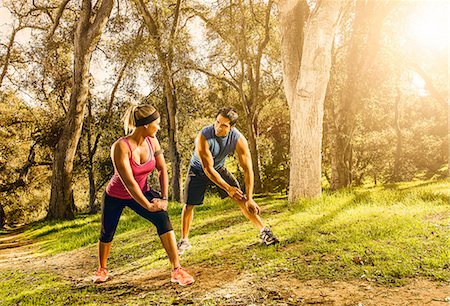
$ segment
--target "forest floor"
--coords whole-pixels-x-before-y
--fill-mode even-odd
[[[55,230],[55,224],[42,224],[1,232],[0,237],[0,305],[36,305],[45,304],[68,305],[76,304],[97,305],[106,304],[129,305],[304,305],[312,304],[329,305],[450,305],[449,252],[448,237],[450,212],[444,203],[435,203],[438,209],[426,214],[426,220],[442,225],[428,235],[428,240],[439,237],[431,251],[424,243],[421,248],[427,250],[423,255],[433,259],[433,265],[424,263],[409,274],[400,269],[393,273],[386,270],[389,265],[408,266],[406,258],[413,257],[407,250],[401,251],[404,263],[391,253],[382,254],[378,257],[369,254],[380,252],[372,246],[353,237],[355,243],[365,244],[362,257],[336,257],[334,252],[341,253],[336,249],[321,252],[321,242],[309,241],[306,231],[307,226],[303,227],[302,236],[286,236],[287,231],[279,231],[284,243],[266,248],[258,244],[250,225],[213,219],[209,210],[202,211],[198,217],[202,222],[220,224],[211,228],[193,227],[193,250],[182,258],[189,271],[194,275],[196,282],[189,286],[181,287],[170,282],[170,271],[164,254],[158,245],[154,246],[154,251],[145,248],[142,254],[135,250],[142,250],[143,245],[136,241],[136,232],[132,233],[124,226],[116,239],[110,262],[110,280],[103,284],[93,284],[91,280],[97,265],[97,248],[90,235],[89,242],[80,247],[71,245],[55,252],[55,246],[63,244],[67,238],[77,234],[83,236],[89,229],[80,231],[80,224],[69,223]],[[329,218],[313,225],[322,233],[326,231],[323,224],[333,222]],[[319,203],[315,202],[300,205],[304,213]],[[316,243],[317,254],[311,252],[306,245]],[[245,233],[243,239],[232,228],[237,226]],[[267,210],[276,213],[280,207],[266,205]],[[134,219],[129,212],[124,219],[133,224]],[[234,207],[229,202],[224,209],[224,214]],[[88,220],[87,224],[95,223],[90,216],[78,220]],[[324,244],[341,241],[338,236]],[[217,240],[217,231],[222,236],[217,244],[210,240]],[[433,253],[437,245],[442,246],[441,251]],[[386,267],[378,260],[386,257]],[[228,234],[231,244],[223,242]],[[428,202],[434,202],[427,193],[426,198]],[[402,241],[396,241],[400,244],[393,248],[402,248]],[[384,243],[378,234],[377,243]],[[269,221],[277,225],[276,218]],[[76,234],[67,231],[78,229]],[[390,247],[384,244],[379,250]],[[343,217],[349,218],[349,213]]]

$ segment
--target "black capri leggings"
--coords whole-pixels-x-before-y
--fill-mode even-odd
[[[101,226],[101,230],[99,239],[101,242],[108,243],[112,241],[123,209],[127,206],[138,214],[151,222],[156,226],[159,237],[160,236],[168,232],[173,230],[167,211],[151,212],[143,207],[133,199],[121,199],[110,196],[105,192],[103,196],[102,207]],[[158,198],[161,196],[156,192],[151,190],[144,193],[145,197],[150,201],[154,198]]]

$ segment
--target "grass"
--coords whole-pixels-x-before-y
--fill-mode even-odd
[[[413,278],[422,277],[442,283],[450,282],[450,181],[415,182],[347,189],[337,192],[325,191],[320,199],[302,200],[290,205],[284,196],[271,195],[256,199],[263,209],[263,218],[281,240],[277,246],[267,248],[257,244],[257,231],[240,213],[232,201],[209,196],[203,206],[195,210],[195,217],[190,239],[194,249],[183,256],[183,264],[190,267],[202,265],[227,268],[242,272],[251,272],[261,279],[287,273],[300,280],[318,279],[337,280],[367,280],[381,285],[398,286],[405,284]],[[109,263],[110,267],[121,273],[128,273],[137,269],[142,270],[169,268],[168,261],[153,227],[127,208],[123,214],[117,230]],[[18,300],[13,296],[24,296],[20,299],[24,305],[46,304],[50,301],[63,304],[105,303],[95,286],[89,286],[81,290],[74,290],[71,283],[42,271],[28,278],[11,270],[0,272],[2,288],[15,288],[17,294],[11,294],[5,289],[0,289],[0,304],[15,304]],[[23,238],[33,240],[42,254],[52,255],[85,247],[93,248],[97,241],[100,226],[99,215],[80,215],[74,221],[36,223],[22,234]],[[179,237],[181,206],[171,202],[169,213],[177,236]],[[140,301],[155,301],[161,298],[155,293]]]
[[[95,287],[79,290],[73,287],[69,282],[65,281],[58,277],[50,274],[44,271],[35,271],[31,273],[26,273],[15,271],[2,271],[0,274],[1,283],[0,290],[0,305],[49,305],[50,303],[58,305],[68,305],[81,304],[85,305],[103,303],[108,301],[106,296],[99,295],[95,295]]]

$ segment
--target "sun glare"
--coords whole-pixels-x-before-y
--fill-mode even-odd
[[[409,18],[409,33],[411,41],[418,47],[423,47],[429,49],[436,49],[440,50],[448,47],[449,43],[449,1],[422,1],[417,4],[415,11]]]

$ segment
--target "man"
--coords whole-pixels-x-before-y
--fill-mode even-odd
[[[254,175],[252,167],[252,162],[246,138],[234,127],[238,117],[237,113],[232,108],[222,108],[217,114],[215,123],[202,129],[195,141],[195,149],[191,159],[185,186],[184,200],[185,204],[182,211],[182,237],[178,243],[178,253],[182,254],[191,248],[188,237],[193,218],[193,210],[195,206],[203,204],[205,192],[208,186],[212,184],[216,185],[222,198],[229,196],[238,204],[244,216],[252,222],[260,231],[261,242],[268,245],[279,242],[269,228],[265,227],[260,217],[260,208],[253,199]],[[226,157],[234,152],[238,154],[239,163],[244,172],[245,184],[245,195],[241,189],[238,182],[235,178],[224,166]]]

